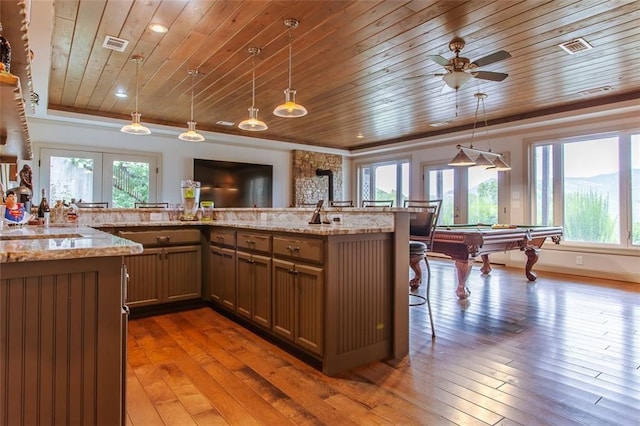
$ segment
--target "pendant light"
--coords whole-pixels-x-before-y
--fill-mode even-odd
[[[285,96],[285,103],[277,106],[273,112],[276,116],[288,118],[292,118],[305,116],[308,113],[305,107],[295,102],[295,97],[296,91],[292,87],[291,81],[292,67],[292,39],[291,30],[297,28],[299,24],[298,20],[291,18],[289,18],[284,21],[285,26],[288,27],[289,39],[289,57],[288,80],[289,85],[287,89],[284,90]]]
[[[488,138],[488,124],[486,118],[486,114],[484,106],[484,99],[488,96],[483,93],[476,93],[475,96],[477,101],[470,146],[466,147],[457,144],[458,154],[447,164],[451,166],[484,166],[488,169],[494,169],[498,171],[507,171],[512,169],[502,158],[501,154],[492,152],[490,148],[487,151],[474,148],[473,144],[480,106],[482,103],[482,108],[485,130]],[[477,153],[479,154],[474,161],[468,154],[468,152]]]
[[[143,61],[143,57],[140,55],[133,55],[130,59],[136,63],[136,71],[135,76],[136,82],[135,105],[135,111],[131,114],[132,118],[131,124],[126,125],[121,128],[121,131],[128,134],[137,135],[146,135],[151,134],[151,131],[140,123],[141,114],[138,111],[138,97],[139,85],[138,74],[140,63],[144,62]]]
[[[190,117],[190,121],[187,122],[188,128],[186,132],[181,133],[178,137],[181,140],[191,142],[201,142],[206,139],[194,129],[197,123],[193,120],[193,108],[194,94],[195,76],[199,74],[198,70],[188,70],[188,73],[191,77],[192,82],[191,89],[191,100]]]
[[[247,50],[252,57],[252,106],[248,109],[249,113],[249,118],[240,122],[238,126],[240,129],[250,131],[263,131],[268,129],[268,126],[262,121],[257,118],[258,113],[259,109],[255,107],[255,58],[261,51],[261,49],[256,47],[251,47]]]

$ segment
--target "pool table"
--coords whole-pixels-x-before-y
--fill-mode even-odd
[[[538,259],[538,252],[546,239],[550,238],[554,243],[559,244],[563,231],[562,227],[552,226],[502,225],[469,224],[464,225],[454,225],[438,226],[434,234],[433,246],[431,252],[440,253],[451,257],[455,262],[458,280],[456,294],[461,299],[469,298],[470,292],[466,284],[475,258],[480,254],[483,264],[479,270],[484,274],[488,274],[491,270],[489,259],[489,253],[517,250],[524,251],[527,258],[525,269],[526,277],[532,282],[538,277],[531,269]]]

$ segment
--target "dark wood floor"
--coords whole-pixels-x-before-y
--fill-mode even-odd
[[[129,321],[127,423],[136,426],[162,425],[343,424],[515,425],[640,425],[640,284],[591,279],[540,272],[536,283],[528,283],[522,271],[495,267],[490,276],[482,277],[475,266],[470,279],[471,299],[463,304],[454,296],[454,268],[449,261],[432,260],[432,304],[437,336],[432,342],[425,305],[410,308],[410,354],[399,363],[377,362],[331,379],[208,308]]]

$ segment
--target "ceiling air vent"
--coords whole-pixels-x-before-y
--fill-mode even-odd
[[[589,96],[601,93],[612,91],[614,89],[610,86],[602,86],[604,87],[593,88],[578,92],[579,96]]]
[[[235,123],[233,122],[221,120],[220,120],[215,123],[218,125],[231,127],[232,125],[233,127]]]
[[[582,38],[578,38],[571,41],[560,44],[559,47],[561,48],[570,55],[574,54],[591,49],[593,48],[587,41]]]
[[[124,52],[129,42],[130,41],[107,35],[104,41],[102,47],[120,52]]]

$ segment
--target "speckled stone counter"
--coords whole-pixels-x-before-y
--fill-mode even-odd
[[[0,232],[0,263],[21,262],[94,257],[118,256],[141,253],[143,249],[142,245],[86,226],[76,227],[59,226],[47,228],[40,226],[33,226],[11,227],[5,226]]]
[[[321,214],[322,220],[329,223],[317,224],[308,224],[314,209],[308,208],[239,208],[235,209],[215,209],[215,221],[169,221],[168,212],[162,209],[82,209],[79,218],[80,222],[85,225],[99,228],[167,226],[219,226],[272,231],[289,232],[316,235],[341,235],[386,232],[394,232],[394,215],[398,212],[406,213],[408,209],[378,208],[352,208],[346,209],[334,208],[323,210]]]

